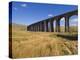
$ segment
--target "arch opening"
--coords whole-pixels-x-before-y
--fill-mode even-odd
[[[48,22],[48,30],[50,33],[50,22]]]
[[[65,32],[65,17],[62,17],[60,20],[60,32]]]
[[[54,31],[55,33],[56,31],[56,21],[55,19],[53,23]]]
[[[78,32],[78,16],[76,15],[74,15],[70,17],[69,20],[69,31],[72,32]]]

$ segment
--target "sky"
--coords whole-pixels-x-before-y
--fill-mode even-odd
[[[12,23],[22,24],[29,25],[35,22],[36,22],[47,19],[48,18],[53,17],[57,15],[64,14],[62,13],[68,12],[73,10],[78,9],[78,6],[74,5],[68,5],[54,4],[42,4],[44,3],[40,4],[42,3],[38,3],[24,2],[12,2]],[[76,16],[74,16],[70,18],[70,23],[73,25],[77,25],[78,21],[77,19],[79,18]],[[64,19],[62,18],[61,22],[60,20],[62,26],[64,23]]]

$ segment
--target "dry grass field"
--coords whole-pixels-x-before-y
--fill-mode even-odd
[[[78,41],[77,40],[73,40],[60,37],[57,36],[58,33],[54,32],[33,32],[27,31],[26,26],[21,26],[23,25],[19,26],[21,25],[13,25],[12,28],[12,57],[15,58],[21,58],[25,57],[23,58],[28,57],[37,57],[52,56],[58,56],[67,55],[71,55],[78,54]],[[65,33],[64,35],[68,34],[69,35],[71,34],[69,33]]]

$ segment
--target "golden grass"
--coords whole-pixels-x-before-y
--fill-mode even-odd
[[[59,37],[56,36],[57,33],[52,32],[54,33],[48,32],[30,32],[22,29],[20,30],[19,31],[18,27],[14,29],[14,27],[12,27],[12,57],[15,58],[31,57],[37,57],[52,56],[67,55],[71,55],[79,53],[78,52],[78,46],[77,48],[78,44],[77,39],[76,41],[72,40],[69,40]]]

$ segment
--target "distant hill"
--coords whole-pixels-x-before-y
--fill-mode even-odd
[[[27,25],[18,24],[14,23],[12,23],[12,30],[17,30],[26,31],[27,29]]]
[[[27,25],[18,24],[16,23],[12,23],[12,30],[16,30],[27,31]],[[78,27],[76,26],[70,26],[70,27],[69,31],[72,32],[78,32]],[[61,32],[64,32],[65,31],[65,27],[63,26],[61,26],[60,29]]]
[[[76,26],[70,26],[69,29],[70,32],[78,32],[78,27]],[[60,29],[61,32],[64,32],[65,31],[65,27],[63,26],[61,26]]]

